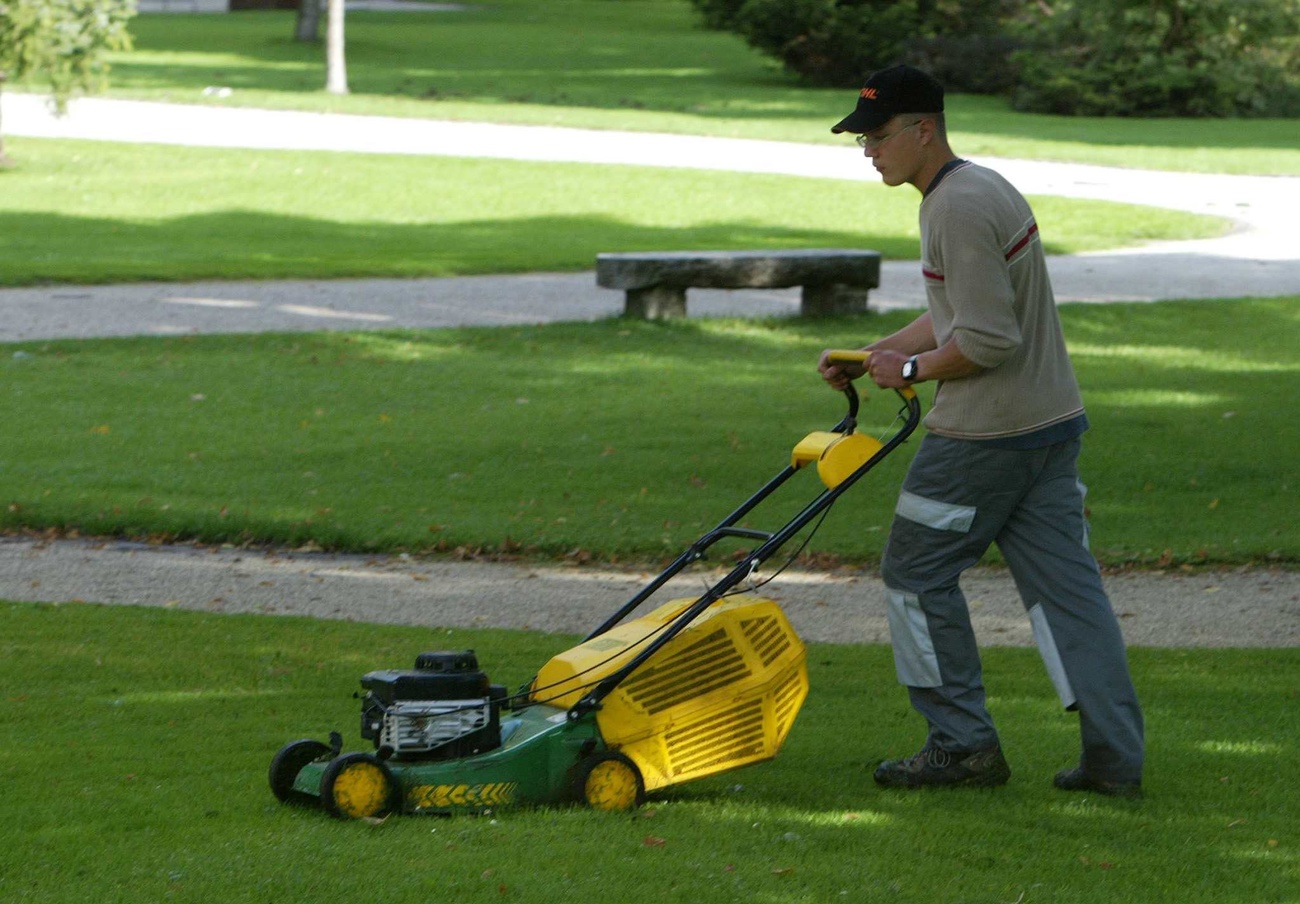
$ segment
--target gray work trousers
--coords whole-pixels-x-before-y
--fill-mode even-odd
[[[966,600],[959,586],[960,573],[977,563],[992,543],[999,545],[1029,616],[1036,643],[1063,706],[1079,713],[1082,745],[1080,764],[1093,779],[1122,782],[1140,781],[1144,754],[1143,717],[1129,672],[1123,639],[1095,560],[1088,550],[1082,486],[1077,474],[1078,438],[1031,451],[1015,451],[929,434],[923,440],[904,483],[881,566],[898,679],[907,687],[913,707],[926,718],[930,728],[929,744],[949,750],[987,749],[999,741],[986,705],[981,665]]]

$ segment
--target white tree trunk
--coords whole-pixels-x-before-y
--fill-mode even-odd
[[[8,166],[9,161],[5,154],[3,129],[0,127],[0,168]],[[3,89],[3,86],[7,78],[7,73],[0,70],[0,93]]]
[[[344,0],[328,0],[327,13],[327,35],[326,48],[327,78],[326,89],[328,93],[341,95],[349,93],[346,70],[344,30]]]

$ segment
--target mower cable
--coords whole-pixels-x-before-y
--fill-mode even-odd
[[[815,536],[829,514],[830,506],[822,512],[816,523],[799,546],[786,560],[783,564],[769,575],[756,583],[751,583],[744,588],[737,587],[722,594],[720,598],[724,598],[758,590],[770,583],[791,567],[797,559],[804,551]],[[751,571],[751,577],[756,570],[758,563],[754,562],[755,567]]]
[[[745,588],[735,588],[722,594],[721,598],[753,591],[760,589],[773,581],[789,568],[806,549],[824,523],[830,512],[833,503],[823,511],[815,524],[798,547],[786,560],[784,564],[770,575],[757,583],[751,583]],[[876,440],[883,443],[884,438],[899,421],[903,420],[904,408],[897,411],[891,423],[880,432]],[[759,566],[756,561],[750,573],[750,578]]]

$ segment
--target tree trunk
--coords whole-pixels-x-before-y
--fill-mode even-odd
[[[9,166],[10,162],[5,154],[3,129],[0,127],[0,169]],[[0,93],[2,93],[4,83],[7,77],[7,73],[0,70]]]
[[[317,43],[319,39],[319,29],[321,6],[321,0],[299,0],[295,29],[295,41],[311,43]]]
[[[328,93],[341,95],[349,93],[346,70],[344,31],[344,0],[328,0],[327,15],[327,80],[326,89]]]

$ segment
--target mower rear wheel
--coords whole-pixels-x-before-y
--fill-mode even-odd
[[[383,814],[391,808],[395,790],[395,782],[387,766],[375,756],[365,753],[351,753],[336,758],[326,768],[321,778],[320,799],[325,810],[335,817],[355,819],[373,817]]]
[[[639,806],[644,800],[644,781],[636,765],[625,755],[609,751],[593,754],[580,764],[577,776],[576,787],[578,799],[594,809],[610,811],[625,811]]]
[[[268,778],[272,792],[281,803],[303,805],[316,804],[316,797],[294,790],[294,783],[298,774],[304,766],[331,753],[332,749],[328,744],[312,739],[305,739],[289,743],[278,751],[271,761]]]

